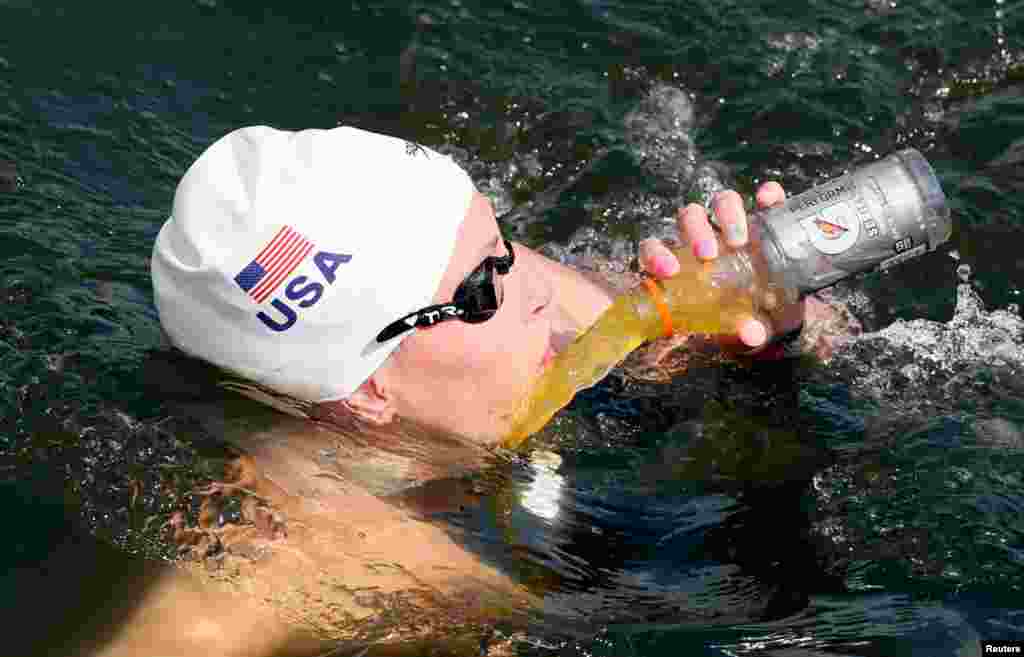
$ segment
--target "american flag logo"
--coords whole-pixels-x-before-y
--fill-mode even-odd
[[[260,305],[271,296],[308,255],[314,248],[313,243],[289,226],[283,226],[255,258],[238,273],[234,279],[241,289]]]

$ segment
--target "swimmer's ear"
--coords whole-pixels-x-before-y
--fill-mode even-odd
[[[396,411],[393,397],[375,376],[371,376],[355,391],[347,399],[337,402],[343,405],[355,416],[372,425],[381,426],[389,424],[395,420]]]

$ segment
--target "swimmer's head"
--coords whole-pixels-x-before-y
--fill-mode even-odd
[[[290,132],[251,126],[231,133],[211,145],[190,168],[177,188],[172,213],[157,237],[151,262],[155,296],[162,325],[174,346],[283,394],[314,402],[342,399],[350,395],[388,357],[406,335],[381,343],[375,339],[383,326],[432,300],[454,248],[457,230],[471,202],[474,186],[464,171],[449,158],[401,140],[350,128]]]
[[[162,326],[175,347],[276,392],[314,404],[340,405],[375,424],[387,424],[398,414],[464,433],[491,435],[497,429],[490,408],[506,407],[522,393],[549,344],[551,328],[535,311],[546,306],[551,288],[538,277],[530,284],[531,257],[519,263],[500,234],[490,203],[476,192],[468,175],[450,158],[413,143],[352,128],[288,132],[254,126],[234,131],[209,147],[189,169],[177,188],[171,215],[159,233],[153,250],[152,271],[156,303]]]

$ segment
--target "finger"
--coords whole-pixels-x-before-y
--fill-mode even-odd
[[[767,325],[758,319],[752,318],[746,318],[739,321],[737,325],[737,335],[741,342],[748,347],[753,348],[757,348],[766,344],[770,335],[770,331]]]
[[[757,205],[762,208],[770,207],[784,202],[786,194],[782,186],[777,182],[773,181],[769,181],[760,186],[756,194]]]
[[[726,190],[716,194],[712,202],[715,214],[721,224],[726,244],[734,249],[744,246],[748,240],[747,218],[742,199],[738,193],[732,190]]]
[[[733,356],[751,356],[762,350],[770,344],[770,339],[772,334],[770,321],[767,317],[754,315],[741,318],[737,321],[734,334],[719,335],[714,338],[724,352]]]
[[[661,240],[654,238],[649,238],[642,241],[639,246],[639,260],[642,268],[649,273],[658,278],[668,278],[678,273],[680,265],[676,257]]]
[[[710,260],[718,257],[718,244],[704,208],[698,204],[692,203],[679,211],[678,219],[681,231],[692,245],[694,255],[700,260]]]

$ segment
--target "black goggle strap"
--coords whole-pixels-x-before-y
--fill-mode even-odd
[[[459,318],[464,314],[464,310],[452,304],[440,304],[423,308],[393,322],[378,334],[376,341],[382,343],[392,339],[413,328],[426,328],[445,320]]]
[[[508,255],[501,257],[489,257],[498,274],[503,275],[507,275],[515,260],[515,252],[511,243],[507,239],[503,241]]]

